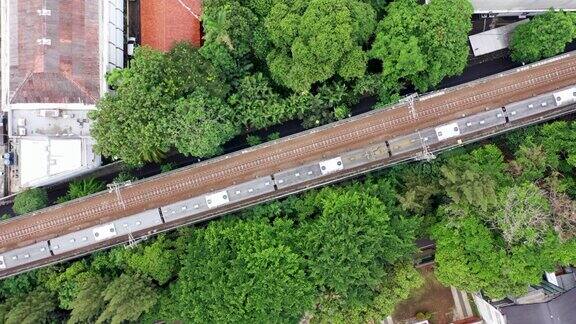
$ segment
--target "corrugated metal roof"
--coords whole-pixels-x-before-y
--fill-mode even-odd
[[[201,15],[202,4],[202,0],[141,0],[140,6],[141,18],[141,43],[162,51],[167,51],[171,49],[174,44],[179,41],[189,41],[197,46],[201,46],[201,26],[200,22],[197,18]]]
[[[9,0],[10,64],[9,103],[75,103],[94,104],[99,96],[100,75],[99,70],[99,1],[91,0]]]
[[[507,306],[500,309],[501,313],[505,315],[508,324],[557,324],[576,323],[576,299],[576,289],[571,289],[571,290],[546,303],[542,303]]]

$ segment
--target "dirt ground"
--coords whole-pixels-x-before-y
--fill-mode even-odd
[[[416,313],[421,312],[428,312],[432,314],[430,323],[437,324],[446,324],[451,323],[454,306],[453,299],[450,288],[444,286],[438,282],[434,275],[434,269],[432,265],[418,269],[424,278],[424,285],[418,290],[413,293],[409,299],[399,304],[396,308],[393,318],[395,323],[403,323],[415,317]]]

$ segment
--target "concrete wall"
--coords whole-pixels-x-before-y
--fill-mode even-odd
[[[479,14],[487,14],[501,16],[515,16],[535,14],[545,11],[552,7],[556,9],[562,9],[566,11],[576,11],[576,0],[470,0],[474,8],[474,13]],[[426,0],[427,3],[434,0]]]
[[[473,294],[474,301],[477,307],[479,314],[486,324],[506,324],[506,320],[503,314],[493,306],[482,298],[482,297],[478,292]]]

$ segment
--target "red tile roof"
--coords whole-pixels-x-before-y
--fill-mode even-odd
[[[9,103],[75,103],[94,104],[99,96],[100,75],[99,64],[99,3],[94,0],[18,0],[10,2],[9,21],[10,80],[9,84],[10,96]],[[42,9],[50,10],[50,15],[40,15]]]
[[[140,8],[141,16],[141,43],[162,51],[167,51],[171,49],[175,42],[182,41],[189,41],[197,46],[201,46],[201,26],[200,22],[197,18],[201,15],[202,4],[202,0],[141,0]]]

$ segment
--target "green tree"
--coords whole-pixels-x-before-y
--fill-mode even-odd
[[[377,288],[375,296],[372,301],[354,307],[350,307],[336,313],[316,315],[314,319],[318,319],[318,322],[347,323],[377,323],[387,316],[392,314],[397,304],[407,299],[415,290],[423,285],[424,280],[420,274],[414,267],[411,261],[397,263],[389,272],[386,277]]]
[[[267,78],[266,79],[262,73],[258,73],[254,75],[248,75],[241,79],[236,92],[229,97],[228,101],[234,108],[238,122],[242,124],[248,129],[257,128],[255,129],[263,128],[274,125],[291,118],[295,117],[295,112],[286,110],[289,107],[272,88]]]
[[[402,85],[402,80],[407,80],[414,84],[418,90],[423,92],[439,84],[444,77],[456,75],[462,72],[467,63],[468,53],[467,36],[471,28],[472,6],[468,0],[434,0],[426,5],[420,5],[414,0],[401,0],[392,2],[386,9],[387,14],[378,24],[375,40],[369,55],[383,63],[381,79],[380,93],[387,95],[397,92]]]
[[[194,231],[177,284],[172,287],[172,300],[177,303],[178,315],[175,317],[185,322],[240,322],[263,323],[293,322],[298,320],[306,309],[312,305],[313,289],[306,278],[304,270],[304,259],[290,248],[294,231],[292,222],[279,219],[271,223],[266,218],[254,218],[242,221],[237,219],[211,223],[206,229]]]
[[[14,276],[3,279],[0,282],[0,296],[5,300],[11,297],[15,297],[19,299],[23,299],[21,297],[31,292],[36,287],[40,284],[37,276],[38,272],[34,271],[32,272],[28,272]]]
[[[510,163],[510,165],[514,173],[516,173],[520,181],[535,181],[544,177],[547,171],[551,169],[553,170],[557,168],[559,163],[557,156],[554,154],[547,154],[546,150],[543,145],[531,144],[521,145],[515,153],[515,160]]]
[[[414,290],[420,287],[424,284],[424,280],[418,271],[414,267],[412,262],[403,262],[395,265],[390,278],[384,281],[377,296],[374,301],[373,306],[373,313],[371,316],[375,321],[382,319],[382,314],[387,315],[391,315],[394,310],[396,305],[400,302],[407,299]]]
[[[71,304],[71,312],[68,320],[68,324],[94,322],[102,312],[106,304],[105,300],[100,297],[109,284],[106,279],[96,274],[92,274],[84,277],[79,282],[77,288],[77,292]]]
[[[446,193],[456,204],[469,204],[480,208],[485,211],[490,207],[497,203],[497,197],[496,190],[499,186],[508,181],[504,174],[506,166],[501,152],[496,146],[491,145],[487,145],[473,151],[469,154],[461,154],[448,159],[447,163],[439,168],[442,174],[440,182]]]
[[[563,163],[559,166],[567,169],[576,167],[576,147],[574,144],[576,141],[576,123],[563,121],[558,121],[542,126],[540,135],[542,144],[546,150],[549,159],[552,160],[558,159]],[[562,164],[567,164],[567,166],[562,166]]]
[[[348,1],[342,0],[297,0],[288,4],[281,2],[275,3],[265,21],[265,26],[272,48],[267,57],[268,66],[273,78],[290,89],[299,92],[308,92],[314,83],[327,80],[334,76],[339,76],[347,80],[363,77],[366,69],[367,56],[362,47],[372,34],[375,26],[375,11],[370,5],[357,0]]]
[[[430,88],[438,85],[443,78],[456,75],[462,73],[467,64],[469,51],[468,42],[468,34],[472,28],[471,17],[472,19],[473,8],[469,0],[432,0],[426,7],[426,12],[423,18],[423,22],[420,39],[422,51],[426,53],[428,64],[427,68],[416,77],[411,79],[412,83],[422,92]]]
[[[129,68],[115,72],[115,80],[107,80],[116,87],[116,92],[108,93],[99,101],[97,110],[90,113],[94,123],[91,129],[91,133],[97,141],[96,150],[104,156],[121,159],[125,162],[133,165],[151,161],[159,161],[174,145],[174,135],[181,135],[174,131],[174,123],[187,116],[177,115],[174,102],[178,99],[188,96],[198,89],[206,90],[210,96],[224,97],[230,88],[224,83],[217,70],[190,45],[178,44],[173,50],[166,54],[144,47],[138,48]],[[201,125],[193,125],[190,127],[201,127]]]
[[[61,203],[90,195],[101,191],[105,189],[105,186],[103,182],[94,178],[85,179],[74,181],[69,184],[68,190],[66,195],[58,198],[57,202]]]
[[[177,91],[173,84],[165,84],[169,82],[166,72],[168,64],[166,56],[159,52],[145,47],[138,47],[129,68],[119,70],[116,81],[108,80],[117,90],[112,93],[108,93],[99,101],[97,110],[91,112],[91,118],[94,122],[91,129],[91,134],[97,140],[96,151],[105,156],[120,159],[130,164],[137,164],[142,162],[159,160],[170,148],[170,137],[167,132],[173,116],[171,112],[172,108],[169,101],[171,92]]]
[[[381,78],[386,81],[381,83],[381,85],[390,89],[381,89],[380,92],[397,92],[401,86],[401,79],[414,79],[419,73],[427,68],[427,57],[422,51],[420,41],[420,31],[423,17],[425,14],[424,6],[419,5],[415,0],[400,0],[395,1],[388,5],[387,9],[387,14],[378,24],[376,31],[376,38],[369,53],[370,57],[380,60],[382,63],[382,71]]]
[[[502,270],[504,266],[505,252],[499,248],[495,239],[490,230],[475,217],[464,217],[455,219],[447,219],[435,226],[432,233],[436,243],[435,261],[437,266],[435,273],[439,281],[447,285],[452,285],[467,291],[478,291],[486,289],[489,295],[496,297],[503,293],[505,294],[512,291],[521,293],[525,291],[525,287],[515,287],[511,290],[507,288],[502,292],[501,285],[508,283],[502,276]],[[497,287],[498,292],[491,292]]]
[[[190,155],[198,157],[210,157],[222,152],[222,145],[237,134],[238,130],[228,117],[231,113],[229,106],[222,100],[217,97],[213,97],[204,91],[197,90],[192,95],[185,99],[179,99],[176,103],[176,112],[178,119],[173,122],[175,145],[178,151],[186,155]]]
[[[334,190],[326,189],[319,193],[318,203],[321,209],[321,214],[318,219],[308,223],[304,228],[306,238],[301,241],[304,254],[309,263],[310,277],[321,292],[323,304],[323,312],[341,308],[356,307],[370,301],[386,276],[385,267],[401,260],[410,258],[414,250],[414,224],[402,219],[391,219],[384,204],[377,198],[368,194],[351,190]]]
[[[7,324],[30,324],[45,323],[49,322],[53,315],[53,313],[56,308],[56,303],[53,295],[39,287],[28,294],[25,298],[20,301],[12,308],[9,311],[6,315],[5,322]]]
[[[464,216],[461,206],[442,207],[439,211],[443,220],[433,227],[432,236],[436,242],[436,250],[435,257],[437,278],[446,285],[452,285],[467,291],[482,291],[492,299],[499,299],[509,295],[521,295],[527,292],[529,285],[535,285],[540,283],[543,272],[552,270],[561,260],[561,251],[567,249],[559,243],[558,236],[549,231],[539,245],[528,245],[524,244],[512,245],[507,244],[498,232],[493,232],[482,219],[488,219],[489,216],[478,214],[476,209],[469,209],[464,211]],[[449,214],[458,211],[461,217],[455,217]]]
[[[31,188],[24,191],[16,195],[12,208],[15,213],[19,215],[29,213],[38,210],[42,208],[47,207],[48,203],[48,198],[46,190],[42,188]]]
[[[511,56],[514,61],[528,63],[553,56],[563,52],[567,43],[571,42],[576,35],[576,28],[572,19],[568,14],[562,11],[558,12],[552,10],[544,14],[533,17],[530,22],[517,26],[511,36],[510,43]]]
[[[107,304],[95,323],[107,323],[118,324],[127,321],[137,321],[141,315],[151,310],[156,304],[158,297],[157,292],[152,284],[148,279],[135,275],[123,274],[111,282],[103,292],[101,296]]]
[[[56,295],[60,308],[68,310],[72,307],[72,303],[77,292],[78,284],[79,281],[86,276],[89,276],[87,263],[83,260],[73,263],[64,269],[54,268],[48,268],[39,275],[39,279],[41,279],[45,288]]]
[[[178,256],[172,246],[171,241],[167,239],[164,235],[161,235],[152,243],[146,246],[141,247],[128,257],[128,267],[144,275],[157,281],[161,285],[166,283],[175,276],[179,269],[179,263]]]
[[[204,1],[203,6],[202,24],[204,29],[204,43],[200,51],[204,57],[205,57],[226,76],[228,80],[232,80],[242,77],[251,65],[250,60],[250,54],[252,50],[252,46],[255,42],[254,37],[254,33],[259,29],[258,19],[256,15],[248,8],[237,1],[210,0]]]

